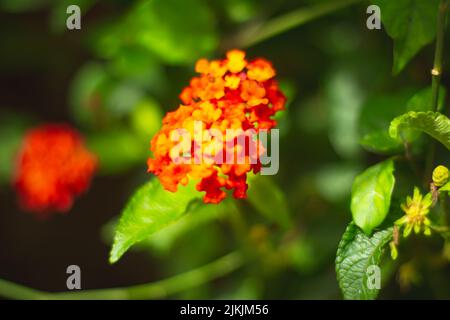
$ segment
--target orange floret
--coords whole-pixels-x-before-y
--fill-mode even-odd
[[[261,58],[255,60],[247,66],[248,70],[247,74],[249,79],[254,80],[261,82],[266,81],[274,77],[275,75],[275,71],[272,66],[272,64],[266,60]]]

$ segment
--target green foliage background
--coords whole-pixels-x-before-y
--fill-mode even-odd
[[[78,263],[83,269],[83,286],[87,289],[122,287],[143,283],[153,284],[124,291],[93,292],[90,297],[125,298],[175,298],[304,299],[375,298],[378,292],[360,292],[353,287],[342,294],[338,286],[361,272],[351,261],[356,258],[361,264],[385,260],[380,298],[450,298],[450,266],[442,252],[442,241],[436,236],[400,246],[400,258],[392,263],[379,247],[391,241],[392,234],[379,226],[382,222],[401,215],[399,202],[423,181],[409,161],[396,161],[394,174],[392,155],[403,155],[405,142],[416,166],[424,170],[430,137],[416,131],[421,130],[443,143],[436,148],[435,162],[450,166],[448,108],[445,90],[449,84],[448,69],[444,63],[438,109],[445,119],[432,114],[431,70],[436,32],[438,0],[376,0],[372,1],[338,0],[291,0],[269,1],[247,0],[87,0],[71,1],[1,0],[0,101],[0,277],[46,291],[65,291],[65,267]],[[280,170],[276,176],[251,178],[248,201],[227,200],[217,207],[190,201],[189,190],[184,191],[185,198],[174,200],[156,188],[157,181],[145,172],[150,139],[159,128],[163,114],[179,106],[178,95],[194,73],[194,63],[199,57],[222,58],[227,48],[244,48],[249,58],[261,56],[272,61],[289,104],[280,119]],[[82,131],[90,148],[100,157],[101,170],[88,193],[77,201],[70,214],[41,222],[18,210],[10,183],[13,156],[26,129],[34,124],[67,121]],[[77,3],[82,9],[82,30],[66,30],[66,6]],[[372,3],[382,7],[383,30],[368,30],[366,9]],[[111,259],[114,263],[134,242],[141,241],[114,266],[107,262],[121,212],[126,207],[123,220]],[[145,225],[146,220],[129,212],[147,212],[157,198],[159,202],[151,216],[161,218],[158,225]],[[380,192],[385,196],[373,206],[368,192]],[[335,258],[339,246],[337,266],[343,266],[336,279]],[[404,265],[413,266],[412,271],[400,273]],[[141,188],[128,205],[128,199]],[[357,281],[365,281],[363,273]]]

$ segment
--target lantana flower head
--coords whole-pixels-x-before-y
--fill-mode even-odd
[[[55,124],[48,124],[29,130],[24,139],[17,160],[14,182],[19,198],[20,203],[24,209],[42,215],[55,211],[64,212],[70,209],[75,198],[87,189],[97,166],[97,158],[87,150],[80,135],[73,129],[67,125]]]
[[[179,108],[165,116],[161,130],[154,136],[151,142],[153,157],[148,159],[148,171],[158,176],[164,188],[175,193],[179,184],[186,185],[190,179],[200,180],[196,186],[197,190],[205,192],[204,203],[218,203],[226,197],[225,189],[233,190],[234,198],[245,198],[247,187],[247,174],[251,172],[258,173],[261,168],[260,156],[266,151],[260,141],[248,138],[247,133],[251,131],[257,133],[274,128],[277,122],[272,118],[277,112],[284,109],[286,99],[274,78],[276,73],[271,63],[265,59],[259,58],[247,62],[244,51],[232,50],[226,54],[226,59],[209,61],[205,59],[198,60],[194,69],[199,75],[191,79],[189,86],[185,87],[180,95],[182,103]],[[182,142],[184,151],[193,162],[174,161],[178,159],[182,160],[183,155],[177,158],[179,150],[174,149],[179,143],[181,132],[189,133],[190,138]],[[247,161],[231,163],[219,160],[228,157],[243,157]],[[201,159],[197,156],[200,149]],[[232,132],[231,136],[226,134]]]

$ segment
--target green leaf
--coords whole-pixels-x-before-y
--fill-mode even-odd
[[[202,201],[196,202],[189,206],[185,214],[180,219],[164,228],[152,234],[147,238],[134,246],[132,249],[143,250],[150,250],[154,253],[161,255],[167,255],[176,243],[188,241],[192,240],[193,233],[198,233],[213,222],[219,220],[226,214],[235,209],[234,204],[231,199],[227,199],[216,205],[205,205]],[[118,223],[118,219],[113,219],[103,226],[102,233],[105,243],[111,244],[113,238],[115,229]]]
[[[407,111],[433,111],[432,100],[432,87],[428,86],[415,94],[408,102],[407,107]],[[440,92],[438,102],[438,106],[437,110],[439,111],[443,109],[445,103],[446,91],[445,87],[440,86]]]
[[[188,210],[178,221],[151,235],[151,236],[142,243],[159,253],[168,253],[169,251],[177,240],[186,240],[188,236],[192,236],[192,232],[197,232],[201,228],[208,228],[208,225],[219,219],[231,210],[233,210],[230,201],[225,200],[216,205],[206,205],[202,202],[195,202]]]
[[[189,205],[193,200],[201,197],[201,193],[195,190],[195,185],[192,183],[185,187],[179,186],[177,192],[172,193],[163,189],[158,179],[153,179],[140,188],[132,197],[123,211],[115,233],[114,242],[110,254],[110,263],[116,263],[120,258],[132,245],[145,239],[156,232],[161,230],[166,227],[179,220],[187,210]]]
[[[421,130],[440,142],[448,149],[450,149],[450,121],[446,116],[436,112],[417,112],[411,111],[392,120],[389,131],[391,137],[400,140],[405,130],[412,129]]]
[[[366,150],[385,154],[396,153],[401,149],[401,143],[398,141],[393,139],[389,136],[389,132],[387,131],[382,131],[372,132],[365,135],[360,141],[360,143]]]
[[[367,169],[355,179],[352,189],[351,209],[353,220],[366,234],[370,234],[374,228],[380,225],[384,220],[389,211],[391,200],[391,196],[395,185],[394,168],[393,160],[389,159]]]
[[[409,99],[413,93],[411,89],[406,89],[395,94],[387,95],[376,95],[375,97],[371,98],[363,105],[359,120],[360,144],[366,149],[370,151],[385,154],[397,153],[401,148],[402,144],[398,141],[390,137],[388,131],[390,122],[393,118],[402,114],[407,111],[406,107]]]
[[[287,205],[287,201],[283,192],[273,181],[269,176],[256,175],[249,179],[249,187],[247,193],[247,199],[257,210],[260,213],[267,218],[283,227],[288,227],[290,223],[290,216],[289,209]]]
[[[404,90],[396,95],[384,96],[377,96],[371,99],[364,105],[360,120],[360,129],[362,136],[360,143],[367,150],[384,154],[390,154],[399,152],[403,145],[402,141],[392,138],[389,133],[389,125],[392,119],[408,111],[431,111],[433,108],[431,104],[431,85],[411,95],[411,90]],[[405,142],[412,143],[420,136],[418,130],[405,130],[402,137]],[[446,93],[446,89],[441,86],[438,104],[438,108],[442,109],[444,105]]]
[[[392,227],[376,232],[370,237],[365,234],[353,223],[350,223],[343,235],[338,247],[336,258],[336,267],[337,279],[342,292],[345,299],[360,300],[371,300],[377,297],[379,290],[375,288],[371,289],[367,287],[369,272],[369,267],[373,265],[379,266],[386,245],[392,240],[393,234],[393,229]]]
[[[450,182],[447,183],[443,186],[440,188],[439,187],[439,192],[445,191],[446,193],[447,191],[450,196]]]
[[[394,56],[393,73],[398,74],[419,51],[421,48],[433,41],[436,34],[437,16],[439,0],[373,0],[372,2],[380,7],[381,11],[381,18],[388,34],[394,41]]]
[[[407,106],[407,111],[433,111],[432,100],[432,88],[433,87],[429,86],[419,91],[413,96],[409,100]],[[416,130],[412,129],[405,129],[402,135],[402,139],[410,143],[416,140],[420,136],[420,132]],[[446,90],[442,85],[440,88],[440,93],[438,101],[437,109],[440,110],[444,107],[445,102]]]

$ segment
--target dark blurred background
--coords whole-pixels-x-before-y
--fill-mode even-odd
[[[178,94],[194,74],[194,62],[199,57],[222,58],[226,49],[240,45],[234,36],[255,25],[298,9],[325,1],[282,0],[278,1],[237,0],[195,1],[169,0],[157,13],[158,17],[140,12],[139,5],[147,1],[79,1],[82,12],[81,30],[66,30],[65,25],[67,1],[10,1],[0,1],[0,125],[0,278],[48,291],[66,291],[66,267],[74,263],[82,268],[82,289],[106,288],[150,282],[202,265],[234,249],[239,241],[230,239],[231,228],[223,218],[208,222],[175,239],[166,251],[144,246],[129,253],[115,265],[109,265],[110,227],[135,189],[150,178],[146,171],[149,141],[158,128],[162,114],[177,107],[179,103]],[[365,26],[367,4],[363,2],[292,29],[245,49],[248,57],[262,56],[272,61],[277,71],[277,77],[289,99],[288,108],[281,120],[280,172],[273,179],[283,192],[295,224],[295,241],[288,249],[279,247],[282,236],[277,229],[266,238],[274,252],[262,253],[265,268],[256,264],[209,284],[176,296],[198,298],[340,298],[334,271],[334,258],[338,242],[351,217],[348,207],[352,179],[364,168],[383,157],[364,151],[359,142],[360,136],[359,117],[366,103],[384,94],[401,101],[413,90],[429,85],[433,47],[427,47],[399,77],[391,76],[392,42],[382,30],[369,31]],[[20,210],[10,180],[13,163],[11,156],[27,127],[47,122],[67,122],[79,129],[105,165],[93,181],[90,190],[76,201],[70,212],[43,220]],[[416,297],[450,298],[449,266],[439,264],[440,272],[426,272],[436,267],[419,265],[401,286],[397,280],[400,275],[392,273],[382,292],[382,298]],[[270,231],[271,224],[262,219],[246,203],[239,203],[250,233],[260,226]],[[278,266],[272,259],[282,250],[286,250],[286,263]],[[430,240],[423,250],[440,250],[439,245]],[[401,263],[408,263],[413,255],[405,251]],[[135,30],[149,30],[146,36]],[[444,85],[448,85],[448,77],[444,76]],[[162,39],[148,41],[146,37]]]

